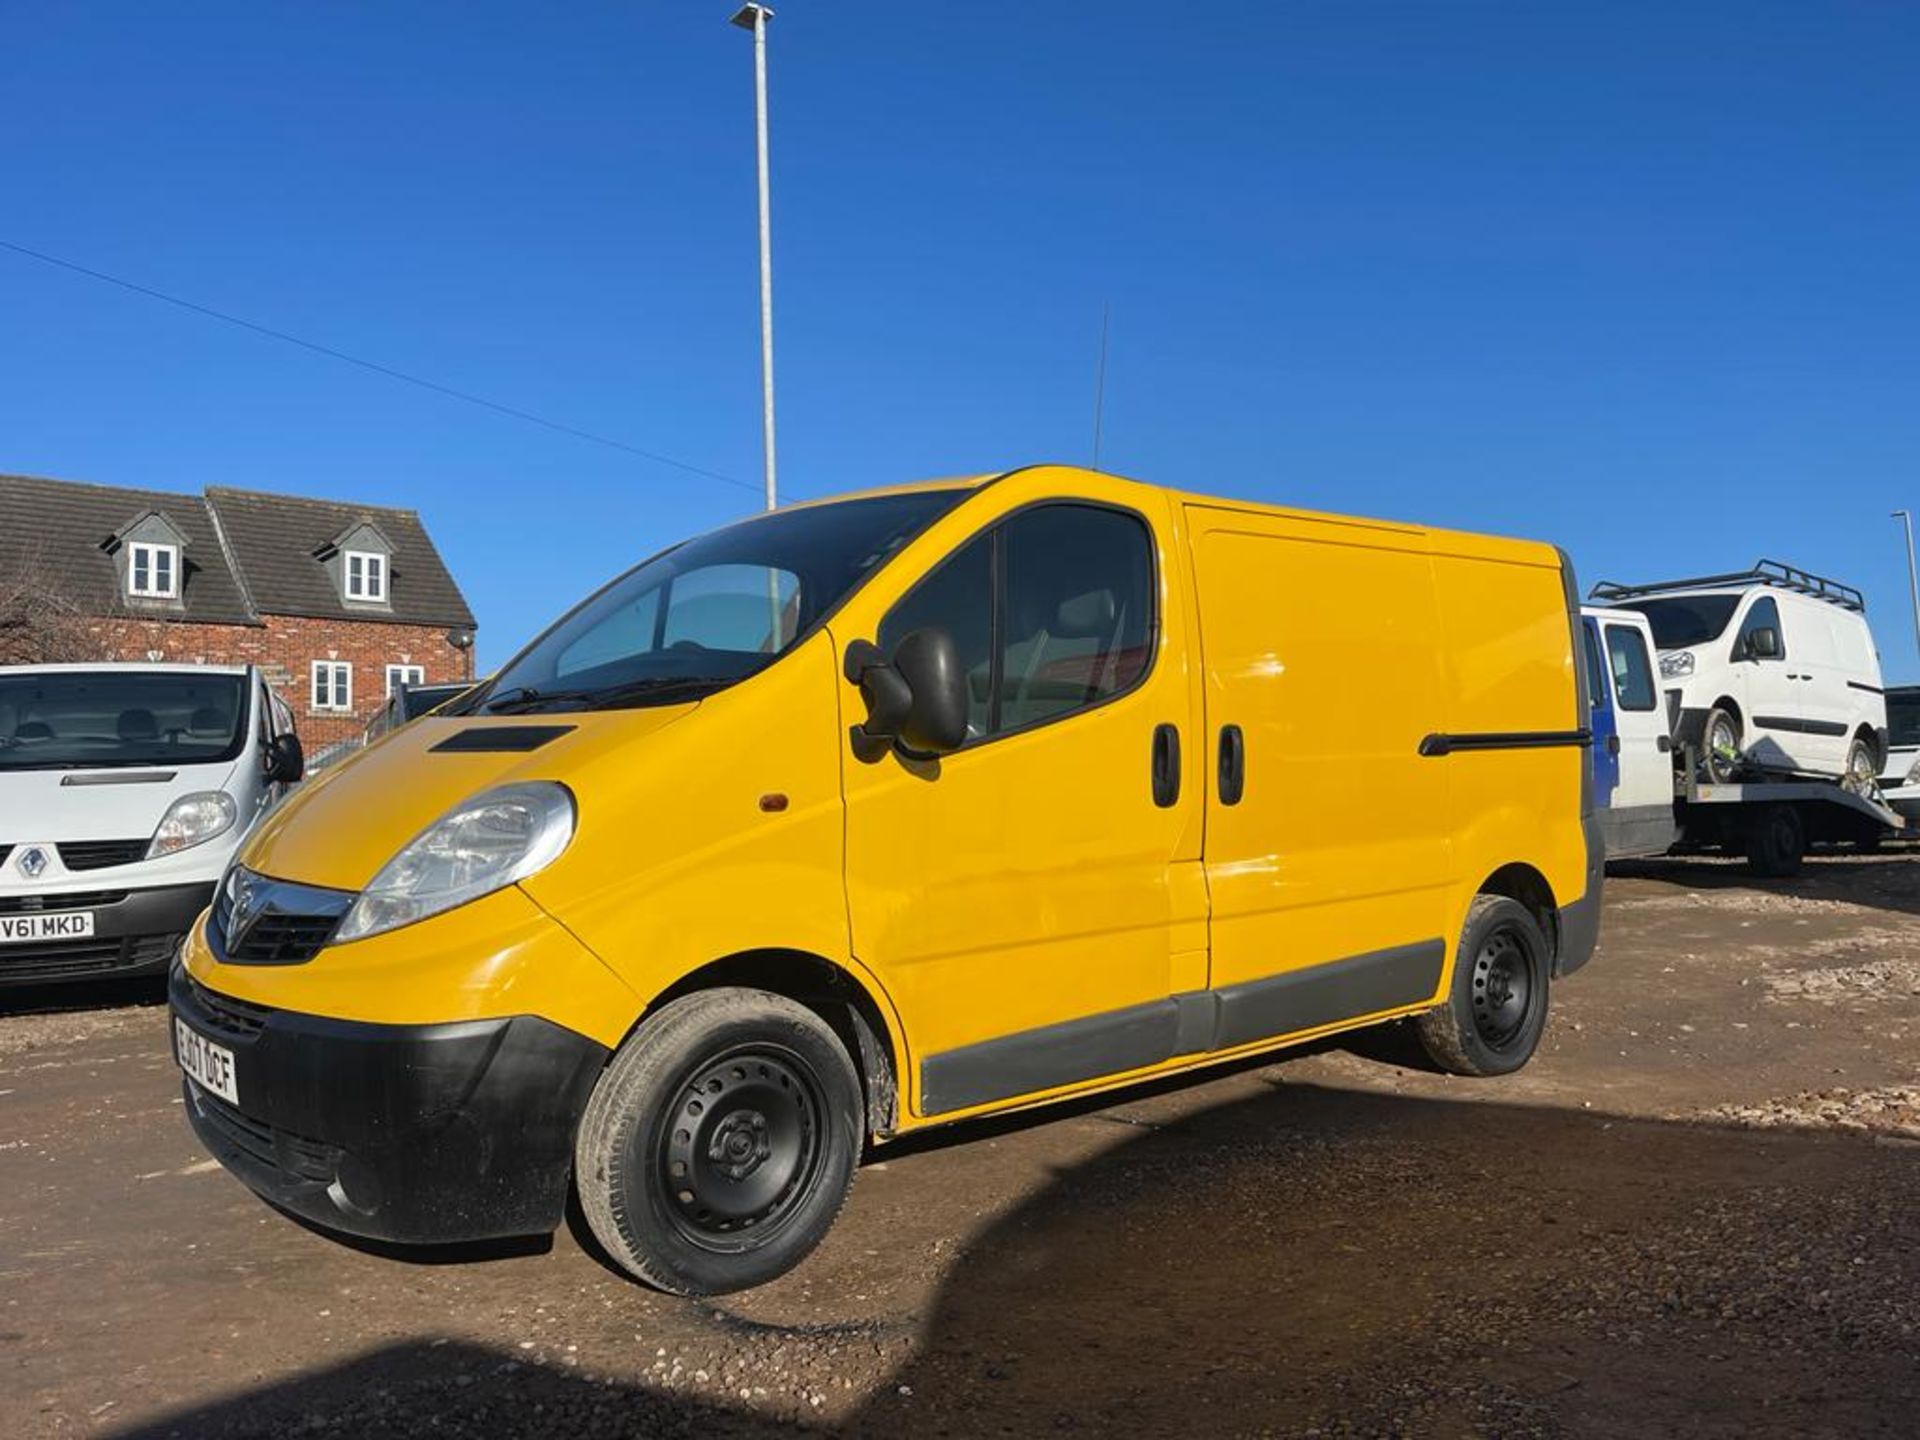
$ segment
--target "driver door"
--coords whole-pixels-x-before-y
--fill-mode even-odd
[[[971,535],[889,602],[863,593],[833,625],[837,645],[873,638],[888,655],[904,635],[929,626],[953,635],[969,682],[969,737],[959,751],[928,761],[891,751],[870,762],[843,748],[848,899],[854,954],[879,975],[899,1008],[915,1064],[905,1087],[915,1113],[945,1114],[1157,1064],[1175,1052],[1173,990],[1205,986],[1205,890],[1199,871],[1201,798],[1183,632],[1189,618],[1162,569],[1173,522],[1161,496],[1149,491],[1139,509],[1070,501],[1028,504]],[[857,688],[842,688],[844,725],[865,718]],[[1172,743],[1176,793],[1153,783]]]

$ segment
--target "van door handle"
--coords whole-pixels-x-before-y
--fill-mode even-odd
[[[1616,733],[1607,737],[1607,750],[1609,755],[1616,756],[1621,753],[1621,739]]]
[[[1244,792],[1245,774],[1245,743],[1241,728],[1236,724],[1226,724],[1220,730],[1218,764],[1218,791],[1221,804],[1229,807],[1238,804]]]
[[[1170,808],[1178,801],[1181,783],[1181,765],[1179,731],[1171,723],[1161,723],[1154,729],[1152,751],[1152,791],[1154,804],[1160,808]]]

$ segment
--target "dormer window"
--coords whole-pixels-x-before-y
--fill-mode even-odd
[[[345,552],[345,595],[348,600],[370,603],[385,603],[387,599],[387,556],[375,552],[350,550]]]
[[[179,593],[179,549],[173,545],[138,542],[129,544],[128,574],[128,592],[131,597],[155,599],[175,599]]]

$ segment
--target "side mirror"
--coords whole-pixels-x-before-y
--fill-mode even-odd
[[[295,784],[304,777],[304,753],[302,744],[296,734],[287,733],[273,737],[269,744],[266,759],[266,778],[273,783]]]
[[[1778,631],[1772,627],[1760,627],[1750,633],[1748,641],[1748,654],[1754,658],[1764,660],[1779,659],[1782,653]]]
[[[852,727],[850,735],[856,755],[864,761],[875,761],[893,747],[920,759],[957,751],[966,741],[968,704],[966,678],[951,633],[930,626],[905,635],[890,658],[869,642],[856,642],[847,649],[846,676],[859,685],[869,713],[866,722]]]

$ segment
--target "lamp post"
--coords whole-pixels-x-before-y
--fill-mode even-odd
[[[766,43],[767,25],[775,12],[762,3],[746,3],[731,18],[731,24],[752,32],[754,38],[758,189],[765,500],[767,510],[777,506],[773,361],[772,294]]]
[[[1905,529],[1909,567],[1910,590],[1915,628],[1916,645],[1920,647],[1920,571],[1916,571],[1915,547],[1912,518],[1909,510],[1902,509],[1892,512],[1892,517],[1903,520]]]

